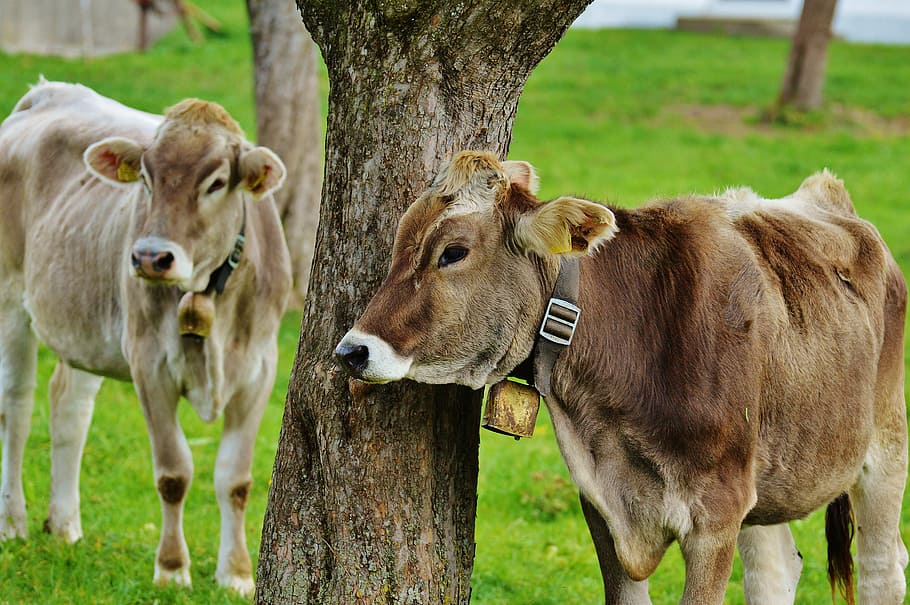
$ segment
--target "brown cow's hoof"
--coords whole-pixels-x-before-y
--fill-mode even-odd
[[[180,335],[191,335],[205,338],[209,336],[215,313],[214,304],[211,297],[202,293],[188,292],[182,297],[178,306],[178,320]]]

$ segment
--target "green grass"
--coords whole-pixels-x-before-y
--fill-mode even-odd
[[[910,68],[910,48],[833,43],[826,94],[829,107],[796,125],[763,127],[754,118],[775,97],[789,47],[785,41],[665,32],[617,31],[571,31],[529,80],[516,121],[511,157],[531,161],[540,173],[544,198],[571,193],[630,206],[654,197],[746,184],[769,198],[792,192],[804,177],[826,165],[844,178],[862,215],[876,222],[906,272],[910,267]],[[212,486],[212,468],[221,426],[202,424],[187,405],[181,409],[181,421],[190,440],[197,472],[186,504],[186,532],[193,560],[193,590],[156,589],[150,580],[160,518],[143,418],[131,386],[107,380],[98,399],[81,475],[84,540],[73,546],[63,545],[41,532],[48,500],[49,454],[47,387],[54,356],[42,350],[38,389],[25,472],[31,538],[0,545],[0,603],[243,603],[213,584],[219,519]],[[577,501],[544,411],[533,439],[518,442],[490,433],[482,434],[473,602],[483,605],[545,604],[578,605],[597,602],[603,594],[596,559]],[[37,75],[85,83],[128,104],[156,112],[188,95],[222,102],[251,135],[255,132],[249,42],[243,2],[212,0],[204,5],[225,24],[225,34],[196,46],[178,29],[145,55],[131,54],[85,61],[0,54],[0,115],[6,115]],[[296,347],[300,315],[288,314],[281,329],[279,378],[259,433],[247,525],[251,552],[255,558],[289,375]],[[797,603],[828,603],[821,515],[792,524],[805,561]],[[674,546],[650,582],[654,604],[676,603],[683,583],[682,560]],[[741,570],[736,567],[728,591],[728,603],[742,604]],[[904,506],[904,542],[910,542],[910,506]],[[707,106],[708,118],[692,121],[690,108]]]

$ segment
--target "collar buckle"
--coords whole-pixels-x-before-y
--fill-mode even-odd
[[[545,339],[558,345],[567,346],[571,344],[580,316],[580,309],[577,305],[557,297],[552,297],[549,302],[539,330],[539,335]]]

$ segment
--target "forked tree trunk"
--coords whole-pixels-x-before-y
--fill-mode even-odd
[[[363,604],[468,603],[473,561],[480,395],[464,388],[420,386],[410,382],[374,387],[350,382],[331,357],[334,346],[364,308],[387,271],[397,220],[446,158],[461,148],[486,148],[505,156],[520,92],[531,70],[551,49],[589,0],[444,1],[404,0],[299,1],[306,26],[322,50],[330,80],[325,182],[313,277],[306,301],[301,338],[288,396],[261,544],[256,599],[259,603]]]
[[[790,105],[801,111],[806,111],[820,108],[822,104],[822,93],[825,77],[828,47],[832,34],[831,29],[837,0],[805,0],[790,51],[788,66],[777,103],[777,110]]]
[[[318,219],[322,179],[322,139],[317,67],[318,61],[316,46],[303,24],[294,0],[247,0],[252,36],[257,123],[257,142],[277,152],[287,166],[287,180],[275,197],[291,256],[294,286],[290,303],[291,308],[302,308],[310,273]]]

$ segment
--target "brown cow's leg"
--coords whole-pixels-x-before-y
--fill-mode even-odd
[[[604,520],[596,509],[582,496],[580,499],[585,518],[595,546],[603,579],[605,592],[605,604],[610,605],[635,605],[651,603],[648,593],[648,580],[638,581],[633,581],[624,570],[617,558],[612,537]]]
[[[71,368],[62,361],[57,364],[50,382],[50,397],[51,411],[50,424],[52,447],[51,492],[47,530],[71,543],[82,537],[80,513],[79,477],[84,445],[92,416],[95,397],[104,378]]]
[[[256,381],[258,391],[254,394],[242,393],[228,404],[224,411],[224,426],[217,458],[214,482],[221,515],[221,538],[216,576],[217,583],[244,595],[251,595],[255,587],[252,576],[252,568],[245,538],[244,521],[247,498],[251,485],[251,469],[253,449],[258,428],[271,391],[271,381]],[[274,360],[265,364],[264,376],[274,376]]]
[[[184,434],[177,419],[178,392],[166,378],[160,375],[145,376],[140,373],[134,379],[144,412],[152,448],[155,480],[162,511],[162,532],[156,555],[154,578],[155,584],[162,585],[172,582],[187,586],[191,585],[189,553],[183,533],[182,524],[184,500],[192,480],[193,468],[191,453]]]
[[[2,443],[2,478],[0,482],[0,541],[17,537],[26,538],[28,533],[25,501],[22,486],[22,467],[25,445],[29,434],[34,395],[37,352],[37,340],[31,330],[28,317],[21,308],[12,308],[3,300],[0,304],[0,439]],[[12,293],[12,289],[8,292],[0,292],[0,296]]]
[[[740,531],[737,544],[743,564],[745,601],[749,605],[779,605],[792,604],[795,599],[797,585],[802,569],[802,559],[794,541],[788,524],[784,523],[779,525],[743,527]]]
[[[693,530],[679,542],[685,562],[686,574],[684,591],[679,605],[722,605],[732,566],[738,528],[725,531],[708,532],[703,530]]]

